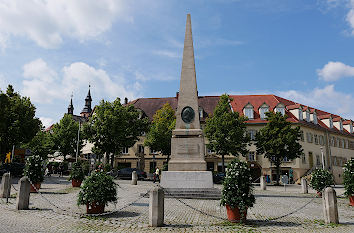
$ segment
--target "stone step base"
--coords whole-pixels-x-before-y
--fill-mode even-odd
[[[167,188],[169,189],[164,189],[165,198],[169,198],[190,199],[201,199],[216,200],[220,200],[221,198],[221,193],[220,189],[214,188],[209,188],[189,189],[183,188],[179,189],[171,188]]]

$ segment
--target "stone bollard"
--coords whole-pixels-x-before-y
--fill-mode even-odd
[[[301,178],[302,193],[304,194],[308,193],[308,188],[307,179],[305,178]]]
[[[336,191],[331,187],[327,187],[324,191],[322,197],[323,205],[323,209],[325,221],[326,224],[333,223],[338,224],[339,222],[338,209],[337,204]]]
[[[163,226],[164,222],[164,193],[163,188],[159,187],[157,187],[150,191],[149,212],[149,225],[153,227],[158,227]]]
[[[266,185],[265,176],[261,176],[260,179],[260,184],[261,190],[266,190]]]
[[[133,185],[137,185],[137,179],[138,181],[137,173],[138,172],[134,171],[132,173],[132,179],[131,184]]]
[[[5,173],[4,175],[3,173],[1,186],[0,193],[0,197],[5,198],[9,198],[10,196],[11,186],[10,173]]]
[[[16,205],[16,209],[19,210],[24,210],[29,208],[30,189],[30,184],[29,179],[25,176],[21,178],[19,182],[19,189],[17,197]]]

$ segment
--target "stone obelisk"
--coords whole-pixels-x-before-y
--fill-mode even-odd
[[[205,147],[203,133],[200,127],[199,113],[198,108],[198,97],[196,77],[194,54],[191,23],[191,17],[188,13],[187,18],[184,45],[180,86],[176,116],[176,128],[172,131],[171,148],[171,158],[168,164],[168,171],[162,173],[161,182],[161,186],[165,188],[213,188],[212,175],[211,171],[206,171],[206,162],[204,157],[205,153]]]

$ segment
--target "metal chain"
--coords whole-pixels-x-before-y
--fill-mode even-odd
[[[179,198],[170,193],[165,189],[164,190],[165,192],[181,203],[186,206],[198,212],[207,216],[222,220],[227,220],[227,219],[217,216],[207,213],[192,206],[186,203]]]
[[[12,183],[11,185],[15,191],[18,191]]]

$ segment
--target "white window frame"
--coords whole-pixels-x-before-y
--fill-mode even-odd
[[[122,150],[122,154],[129,154],[129,147],[124,147]]]
[[[313,113],[313,123],[317,125],[318,123],[317,114],[315,110]]]
[[[251,104],[247,104],[244,108],[244,114],[247,118],[248,116],[248,119],[254,119],[254,109],[252,105]]]
[[[269,106],[265,104],[263,104],[259,109],[259,114],[261,119],[266,119],[266,112],[269,112]]]

